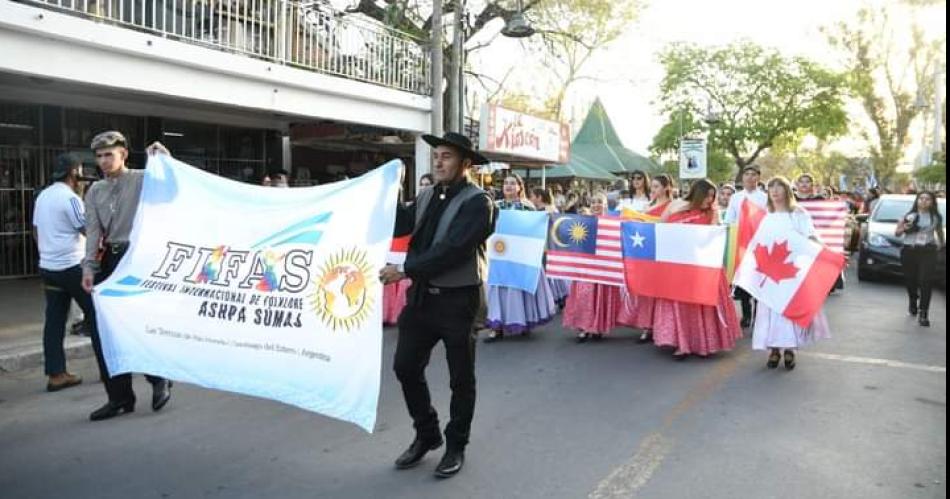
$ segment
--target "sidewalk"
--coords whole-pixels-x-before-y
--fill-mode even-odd
[[[43,365],[43,352],[42,337],[45,303],[41,280],[37,278],[0,280],[0,372],[10,372]],[[89,338],[67,334],[65,344],[67,359],[91,356],[92,350]]]

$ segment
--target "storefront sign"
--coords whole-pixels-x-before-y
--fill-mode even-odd
[[[482,110],[479,134],[480,142],[479,147],[482,152],[503,154],[533,160],[555,163],[565,163],[569,160],[570,142],[570,133],[568,125],[528,115],[493,105],[485,105]]]

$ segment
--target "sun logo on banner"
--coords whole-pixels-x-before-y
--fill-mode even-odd
[[[316,289],[311,298],[314,311],[321,320],[334,331],[341,330],[349,331],[362,325],[371,312],[374,300],[371,291],[374,284],[372,267],[368,261],[365,251],[356,249],[342,251],[330,257],[321,267],[314,282]]]

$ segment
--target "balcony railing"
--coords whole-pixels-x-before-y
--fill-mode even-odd
[[[423,95],[429,95],[429,53],[424,44],[407,34],[393,30],[350,16],[344,16],[312,1],[278,0],[19,0],[25,3],[46,7],[102,22],[106,22],[175,39],[317,72],[371,83]]]

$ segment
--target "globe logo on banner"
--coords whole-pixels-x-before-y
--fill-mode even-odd
[[[374,268],[368,262],[365,251],[355,250],[343,251],[329,259],[318,274],[315,284],[316,290],[312,298],[314,310],[323,322],[333,331],[344,330],[348,331],[361,326],[369,316],[374,301],[369,291],[377,285],[372,277]]]

